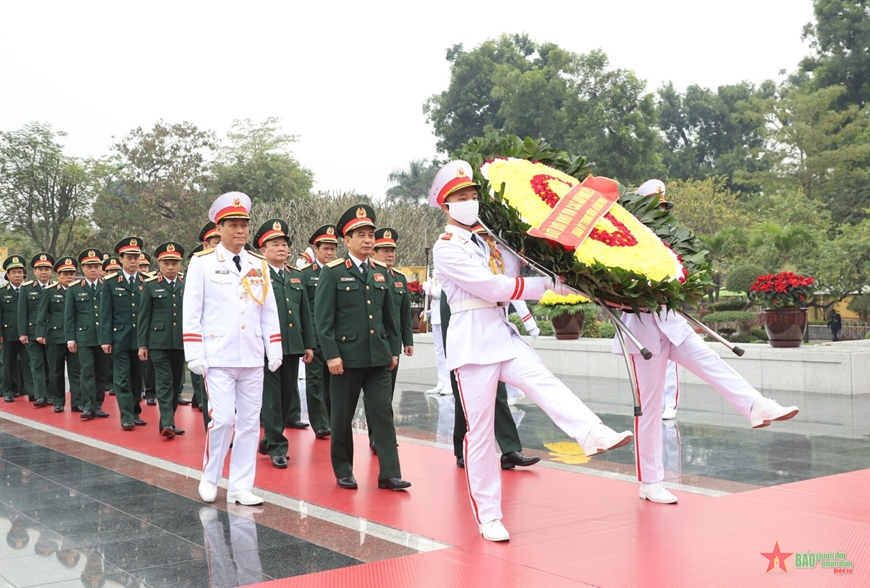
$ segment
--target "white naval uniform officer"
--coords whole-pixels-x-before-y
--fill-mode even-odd
[[[580,443],[587,455],[595,455],[631,442],[631,432],[617,433],[601,423],[600,419],[542,364],[540,359],[507,320],[504,306],[507,301],[526,298],[539,299],[547,289],[554,288],[557,292],[568,293],[569,289],[544,277],[521,278],[492,273],[488,251],[470,231],[478,216],[477,184],[473,183],[471,166],[463,161],[451,161],[438,172],[430,192],[430,204],[445,211],[448,217],[447,229],[434,246],[434,263],[439,281],[452,313],[447,336],[446,356],[448,369],[454,370],[467,422],[464,456],[472,510],[484,538],[493,541],[508,541],[510,536],[502,523],[500,465],[494,437],[494,407],[498,380],[520,387],[561,429]]]
[[[448,397],[451,393],[449,373],[446,366],[446,358],[444,352],[440,309],[441,287],[437,278],[433,276],[422,284],[425,293],[429,296],[431,312],[430,322],[432,329],[433,341],[436,358],[437,372],[437,383],[433,388],[426,391],[427,394],[440,394]]]
[[[232,441],[227,502],[248,505],[262,504],[263,499],[253,494],[263,388],[263,357],[267,357],[269,369],[274,372],[282,363],[281,335],[276,303],[270,285],[268,266],[263,258],[245,250],[251,202],[248,196],[239,192],[230,192],[217,198],[209,210],[209,217],[218,227],[222,241],[214,248],[194,255],[186,273],[183,303],[183,338],[185,355],[190,371],[204,376],[210,414],[199,493],[205,502],[214,502],[229,446]]]
[[[664,310],[657,313],[623,313],[622,319],[626,326],[653,355],[648,361],[640,357],[640,351],[629,341],[625,342],[635,370],[641,407],[644,415],[635,418],[635,443],[637,476],[640,483],[640,498],[659,503],[675,504],[679,499],[663,487],[664,471],[662,456],[662,402],[669,360],[700,377],[749,420],[753,428],[766,427],[773,421],[788,420],[799,413],[797,406],[783,407],[774,401],[764,397],[710,348],[681,315]],[[664,184],[658,180],[650,180],[636,191],[643,195],[657,193],[664,196]],[[622,355],[618,341],[614,338],[613,353]]]

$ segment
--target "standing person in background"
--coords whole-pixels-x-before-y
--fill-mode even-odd
[[[441,288],[438,279],[433,275],[422,284],[425,294],[430,298],[430,323],[432,327],[433,341],[435,350],[437,370],[437,381],[434,387],[426,391],[427,394],[436,394],[447,395],[451,394],[450,377],[446,365],[442,332],[441,305],[440,306]]]
[[[842,320],[841,316],[836,309],[831,310],[827,324],[830,329],[832,333],[832,341],[835,342],[839,341],[839,333],[842,328]]]
[[[34,271],[35,279],[22,284],[18,304],[18,322],[20,331],[19,340],[26,348],[29,360],[33,383],[34,407],[41,408],[50,405],[48,382],[49,377],[47,356],[45,346],[37,341],[37,317],[40,304],[47,288],[54,285],[50,281],[51,274],[55,260],[52,255],[42,252],[35,255],[31,261],[31,266]]]
[[[54,264],[59,283],[47,289],[38,309],[36,330],[38,342],[45,346],[48,364],[49,379],[48,392],[51,398],[55,413],[63,412],[66,398],[65,373],[68,372],[70,385],[70,402],[73,407],[82,407],[80,373],[80,365],[78,354],[73,353],[68,349],[64,326],[65,318],[66,292],[74,281],[77,268],[76,262],[70,257],[63,257]]]
[[[268,358],[268,369],[274,373],[282,364],[281,336],[276,303],[270,285],[268,264],[263,258],[244,249],[248,240],[251,199],[241,192],[231,192],[216,198],[209,211],[209,219],[218,226],[221,241],[215,248],[203,251],[193,257],[186,273],[183,306],[183,337],[185,354],[190,371],[204,376],[212,419],[208,426],[203,462],[203,472],[198,491],[204,502],[213,502],[217,495],[217,489],[231,441],[234,445],[231,452],[227,503],[249,505],[263,504],[263,499],[252,492],[256,470],[256,453],[259,434],[259,420],[263,391],[263,357]]]
[[[307,295],[302,280],[302,272],[295,268],[284,268],[288,260],[290,241],[288,224],[281,219],[268,219],[259,229],[254,237],[254,242],[268,263],[270,280],[276,303],[281,336],[282,356],[282,366],[276,371],[268,371],[268,365],[264,365],[263,395],[260,422],[265,432],[258,449],[260,454],[269,456],[274,468],[287,469],[289,442],[284,434],[285,422],[300,422],[301,410],[298,386],[298,373],[300,357],[306,365],[313,358],[314,336]]]
[[[141,300],[141,306],[137,328],[138,354],[141,361],[149,361],[154,365],[156,399],[160,412],[159,433],[169,440],[186,432],[175,426],[175,415],[185,361],[182,335],[184,282],[179,273],[184,252],[183,246],[179,243],[170,241],[159,245],[154,253],[159,269],[156,275],[146,280]]]
[[[315,344],[312,361],[305,366],[306,397],[309,419],[316,438],[325,439],[331,435],[330,422],[331,407],[330,388],[330,374],[321,348],[316,326],[315,307],[315,297],[323,267],[336,259],[337,242],[335,225],[327,224],[318,228],[309,239],[315,261],[301,267],[303,284],[306,288],[315,336]]]
[[[106,418],[110,415],[102,410],[108,373],[109,360],[99,343],[99,333],[100,320],[99,297],[104,285],[99,276],[102,265],[101,259],[102,255],[99,250],[92,248],[81,252],[78,257],[84,278],[71,284],[68,288],[66,294],[64,330],[68,348],[71,353],[78,354],[80,365],[80,377],[82,397],[81,420],[90,420],[95,417]],[[77,411],[75,405],[72,410]]]
[[[34,393],[34,386],[28,353],[25,345],[21,343],[20,338],[24,328],[20,323],[18,317],[18,307],[20,296],[20,290],[26,275],[23,256],[13,254],[7,257],[3,264],[8,284],[0,292],[0,324],[2,328],[0,339],[3,349],[3,392],[5,402],[13,402],[16,396],[27,395],[31,401],[35,400]]]

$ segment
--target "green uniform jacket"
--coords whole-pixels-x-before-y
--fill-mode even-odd
[[[393,357],[400,355],[401,343],[397,322],[389,295],[391,283],[387,268],[382,264],[369,259],[366,280],[349,257],[332,262],[322,269],[315,302],[315,321],[324,358],[328,361],[340,357],[345,368],[363,368],[390,365]]]
[[[106,280],[100,293],[100,314],[102,319],[99,331],[99,340],[101,345],[112,345],[112,351],[125,351],[138,350],[137,323],[138,312],[141,307],[141,294],[144,289],[144,282],[141,275],[137,273],[134,285],[130,285],[123,273],[119,272],[117,276]]]
[[[36,337],[44,337],[47,344],[65,344],[69,341],[65,338],[65,316],[66,292],[60,284],[46,288],[41,299],[39,308],[37,312]]]
[[[314,349],[315,341],[314,330],[307,293],[302,281],[303,276],[300,270],[293,268],[285,270],[283,278],[270,266],[270,274],[273,291],[277,306],[281,333],[282,349],[283,355],[302,355],[306,349]]]
[[[139,346],[161,350],[183,349],[182,329],[183,325],[182,321],[183,277],[178,275],[172,290],[161,273],[156,276],[146,280],[140,301],[139,320],[137,324],[137,338]]]
[[[312,326],[315,336],[315,345],[319,347],[319,335],[316,329],[316,319],[314,311],[315,307],[315,299],[317,288],[322,272],[322,268],[316,260],[314,263],[306,265],[300,268],[302,275],[302,282],[306,289],[309,305],[309,309],[311,310]]]
[[[391,296],[394,306],[395,316],[399,317],[400,323],[400,331],[403,346],[413,346],[413,332],[411,315],[410,310],[410,294],[407,288],[407,277],[401,272],[394,269],[389,270],[392,282],[390,290]]]
[[[40,304],[45,292],[51,287],[55,285],[50,282],[44,291],[40,285],[36,280],[26,282],[21,286],[18,304],[18,322],[20,331],[19,335],[26,335],[30,338],[31,342],[35,342],[34,338],[37,336],[37,317]]]
[[[98,278],[96,286],[96,295],[92,294],[91,289],[86,280],[80,280],[71,284],[66,293],[65,316],[65,324],[64,331],[67,342],[74,341],[79,345],[87,347],[100,346],[98,330],[100,323],[99,297],[103,287],[103,281]]]
[[[18,313],[19,293],[17,293],[11,284],[7,284],[4,288],[0,289],[0,324],[2,324],[2,335],[5,341],[11,341],[18,342],[20,333],[19,330]]]

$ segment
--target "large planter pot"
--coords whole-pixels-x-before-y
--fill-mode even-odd
[[[797,347],[802,345],[807,326],[807,308],[774,309],[764,309],[762,313],[764,325],[771,346],[776,348]]]
[[[582,328],[584,320],[584,315],[582,312],[573,314],[563,314],[551,319],[554,330],[555,338],[559,340],[572,340],[580,338]]]

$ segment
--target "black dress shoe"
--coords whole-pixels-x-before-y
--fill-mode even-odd
[[[267,450],[266,450],[262,444],[259,444],[258,447],[258,453],[261,455],[269,455]]]
[[[147,425],[147,422],[137,417],[135,417],[132,422],[136,426],[143,426]]]
[[[33,406],[37,408],[40,408],[45,407],[49,405],[49,402],[47,398],[38,398],[37,400],[33,402]]]
[[[457,457],[456,459],[456,463],[457,467],[464,469],[465,467],[464,457]]]
[[[135,429],[135,425],[131,422],[126,422],[121,425],[123,430],[128,431]]]
[[[272,464],[275,468],[284,469],[288,468],[288,460],[287,456],[280,455],[278,456],[272,456],[271,458]]]
[[[180,429],[177,427],[174,426],[172,427],[176,435],[182,435],[186,432],[184,431],[186,430]]]
[[[369,440],[369,447],[372,454],[373,455],[377,455],[377,450],[375,444],[373,440]]]
[[[93,419],[95,415],[94,412],[90,411],[83,411],[79,417],[83,420],[89,420]]]
[[[514,469],[515,466],[526,467],[536,464],[540,461],[540,457],[526,457],[520,452],[516,451],[501,455],[501,469]]]
[[[71,410],[72,412],[76,412],[80,413],[84,411],[83,407],[81,406],[73,406]]]
[[[405,489],[411,486],[411,483],[400,478],[391,478],[387,479],[378,481],[378,488],[383,489],[389,489],[394,491],[401,490]]]
[[[103,409],[97,409],[94,411],[94,415],[99,418],[108,418],[110,415],[102,410]]]
[[[302,421],[293,421],[289,423],[286,425],[290,428],[297,429],[305,429],[309,427],[309,423],[306,423]]]
[[[60,413],[64,411],[64,406],[60,405],[56,405],[53,407],[53,411],[56,413]]]
[[[114,396],[115,394],[114,390],[110,389],[106,390],[106,392],[110,395]]]
[[[157,402],[156,398],[147,398],[146,401],[147,405],[152,406],[156,405],[158,403]]]
[[[195,396],[190,402],[190,404],[191,408],[196,409],[200,408],[200,403],[196,400]]]
[[[187,405],[191,405],[192,401],[188,399],[182,398],[184,397],[179,397],[177,403],[179,405],[185,406]]]
[[[14,397],[12,396],[7,396],[4,396],[4,401],[7,402],[14,402]]]
[[[163,427],[160,431],[160,435],[165,438],[170,439],[174,438],[175,434],[175,432],[171,426],[166,426],[168,427]]]
[[[338,486],[344,489],[358,489],[358,483],[352,475],[350,476],[341,478],[337,478],[337,482]]]
[[[314,432],[317,439],[323,439],[330,436],[331,434],[331,430],[327,428],[325,429],[320,429]]]

